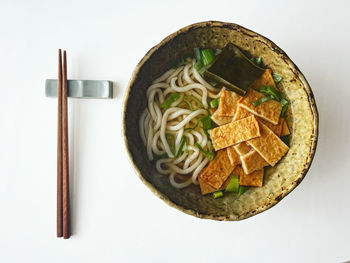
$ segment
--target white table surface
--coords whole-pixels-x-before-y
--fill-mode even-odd
[[[104,1],[23,1],[1,0],[0,5],[0,218],[0,262],[250,262],[342,262],[350,260],[350,155],[349,144],[350,70],[350,4],[346,1],[254,1]],[[310,170],[301,184],[274,208],[241,222],[219,222],[196,219],[168,206],[148,190],[137,177],[126,155],[122,134],[122,115],[123,99],[128,81],[135,66],[147,51],[169,34],[189,24],[207,20],[218,20],[238,23],[271,39],[286,52],[306,76],[315,95],[320,117],[320,135],[316,155]],[[56,78],[58,47],[68,50],[68,76],[73,79],[107,79],[116,82],[116,97],[112,100],[69,100],[73,228],[73,236],[68,240],[55,238],[56,221],[56,100],[44,97],[45,78]]]

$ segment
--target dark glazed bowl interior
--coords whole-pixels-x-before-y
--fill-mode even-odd
[[[318,133],[318,113],[312,92],[304,76],[284,52],[268,39],[254,32],[232,23],[210,21],[191,25],[180,30],[169,36],[150,50],[138,64],[130,80],[125,99],[124,112],[124,135],[126,147],[135,169],[141,179],[150,190],[168,204],[184,212],[197,217],[219,220],[240,220],[259,213],[273,206],[296,187],[302,180],[310,167],[316,148]],[[171,186],[168,177],[157,173],[155,163],[148,160],[146,150],[139,134],[139,117],[147,105],[146,92],[152,81],[170,68],[175,60],[188,53],[192,53],[193,47],[201,47],[222,48],[229,42],[234,43],[252,56],[257,57],[262,56],[264,65],[284,77],[280,86],[287,95],[292,104],[287,113],[287,120],[291,131],[289,152],[275,167],[267,169],[264,186],[259,188],[251,188],[238,198],[236,194],[229,194],[219,199],[213,199],[210,195],[202,196],[199,187],[194,185],[184,189],[176,189]]]

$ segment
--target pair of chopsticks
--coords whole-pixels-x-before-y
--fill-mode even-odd
[[[63,69],[62,66],[62,60],[61,49],[59,49],[58,58],[58,87],[57,91],[58,103],[58,119],[57,142],[57,237],[62,237],[66,239],[70,237],[70,222],[69,199],[69,168],[68,145],[68,129],[67,84],[67,73],[66,50],[63,51]]]

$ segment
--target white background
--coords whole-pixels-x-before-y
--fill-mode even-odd
[[[349,148],[350,66],[350,35],[349,2],[345,1],[199,1],[69,1],[20,1],[0,0],[0,255],[0,262],[249,262],[342,262],[350,260],[350,152]],[[310,170],[301,185],[273,208],[252,218],[239,222],[219,222],[196,219],[168,206],[152,194],[137,177],[130,164],[125,151],[122,134],[122,112],[124,93],[133,69],[146,52],[169,34],[189,24],[207,20],[216,20],[238,23],[271,39],[286,52],[306,76],[315,95],[320,117],[320,135],[316,155]],[[68,50],[68,77],[75,79],[106,79],[114,81],[117,86],[114,100],[70,100],[69,105],[71,154],[73,235],[69,240],[57,239],[55,235],[56,223],[56,125],[57,100],[44,97],[45,78],[57,78],[57,48]]]

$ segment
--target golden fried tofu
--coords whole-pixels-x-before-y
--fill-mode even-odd
[[[216,151],[244,141],[246,141],[256,137],[260,136],[260,131],[259,124],[257,120],[254,116],[252,116],[215,128],[209,131],[210,135],[214,148]]]
[[[254,80],[253,84],[249,87],[255,89],[255,90],[259,90],[261,86],[270,86],[276,89],[276,85],[272,75],[272,70],[270,69],[266,69],[262,75],[255,81]]]
[[[239,165],[234,169],[233,174],[237,174],[239,177],[239,184],[243,186],[253,186],[260,187],[263,185],[264,171],[263,169],[256,171],[253,172],[249,174],[245,174],[241,166]]]
[[[218,111],[217,109],[214,114],[211,117],[211,118],[216,124],[220,126],[223,125],[227,124],[231,122],[232,122],[232,117],[228,116],[219,116]]]
[[[263,97],[263,94],[260,93],[250,88],[247,92],[245,96],[238,101],[238,105],[249,111],[255,115],[274,124],[278,124],[282,107],[280,103],[274,100],[270,100],[261,104],[257,106],[254,106],[253,103]]]
[[[206,183],[200,178],[202,177],[198,177],[198,179],[202,195],[204,195],[215,192],[221,190],[225,190],[230,181],[232,177],[232,175],[230,175],[222,185],[219,189],[217,189]]]
[[[289,131],[288,125],[286,121],[286,120],[283,119],[283,122],[281,134],[280,136],[285,136],[290,134],[290,129]]]
[[[281,135],[284,121],[283,118],[280,118],[278,124],[276,124],[276,125],[261,118],[258,118],[258,120],[264,124],[278,136],[280,137]]]
[[[253,150],[248,153],[240,157],[241,163],[243,169],[246,174],[249,174],[257,170],[260,170],[269,164],[265,161],[265,159],[255,150]]]
[[[235,166],[231,164],[231,162],[228,156],[226,149],[217,152],[216,156],[215,156],[214,160],[210,161],[209,165],[201,171],[198,177],[199,177],[202,182],[209,185],[215,189],[219,189],[226,180],[231,173]]]
[[[254,138],[248,141],[248,144],[254,148],[272,167],[285,155],[289,148],[274,132],[270,130],[267,126],[260,122],[260,129],[261,137]]]
[[[236,109],[238,100],[241,98],[237,93],[229,91],[224,89],[224,90],[221,91],[221,94],[218,109],[218,115],[221,116],[226,116],[233,117],[235,114]]]
[[[252,115],[252,113],[244,108],[243,108],[238,105],[236,111],[235,115],[234,116],[232,121],[236,121],[241,119],[246,118]]]
[[[251,146],[245,142],[243,142],[238,144],[234,146],[233,146],[237,153],[241,156],[242,156],[248,153],[252,150],[253,150]]]
[[[226,148],[227,149],[227,153],[232,165],[234,165],[234,166],[239,164],[240,162],[240,157],[234,148],[234,146],[231,146]]]

